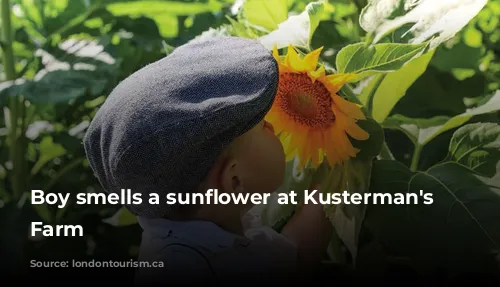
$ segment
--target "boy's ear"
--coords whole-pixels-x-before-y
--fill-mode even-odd
[[[243,185],[241,180],[240,167],[238,161],[231,159],[226,161],[221,171],[220,178],[220,183],[225,193],[239,193],[243,192]]]

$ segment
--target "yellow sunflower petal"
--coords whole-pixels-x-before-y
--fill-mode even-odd
[[[320,147],[324,146],[322,144],[321,137],[321,133],[316,131],[312,131],[314,132],[310,132],[310,137],[309,137],[311,144],[312,145],[316,145],[316,147],[313,146],[311,150],[311,162],[313,166],[313,168],[317,167],[322,160],[322,157],[323,153],[318,146]]]
[[[291,70],[295,72],[299,72],[300,68],[302,65],[302,60],[297,53],[295,49],[292,45],[289,45],[287,55],[286,53],[284,64]]]
[[[354,157],[356,154],[352,148],[352,146],[343,128],[337,123],[335,123],[331,131],[331,140],[334,145],[339,156],[344,161],[349,159],[349,157]]]
[[[337,123],[353,138],[359,140],[367,140],[369,137],[369,133],[362,129],[358,126],[355,119],[349,118],[343,113],[334,105],[332,105],[332,109],[333,109],[335,114]]]
[[[370,136],[368,132],[367,132],[361,128],[356,124],[351,124],[346,128],[346,132],[353,138],[357,140],[365,140],[369,139]]]
[[[329,165],[333,168],[338,162],[339,164],[341,160],[339,156],[337,151],[335,149],[334,142],[332,142],[330,137],[328,137],[327,140],[324,141],[324,145],[326,149],[327,155],[326,155]]]
[[[318,61],[320,56],[323,49],[323,47],[321,47],[309,53],[304,57],[303,61],[305,68],[306,72],[307,71],[315,70],[318,64]]]
[[[317,82],[315,81],[323,77],[325,77],[325,73],[326,73],[324,66],[321,66],[319,69],[310,71],[309,70],[308,74],[312,81],[312,83],[313,83]]]
[[[362,120],[366,119],[363,113],[357,104],[348,101],[337,95],[334,95],[333,98],[334,103],[336,104],[340,111],[349,117],[356,119],[360,119]]]
[[[347,83],[356,77],[356,75],[354,74],[333,74],[325,77],[325,81],[324,84],[326,84],[329,90],[332,94],[336,93]]]
[[[281,61],[278,50],[277,45],[274,45],[272,53],[273,56],[278,63],[281,63]]]

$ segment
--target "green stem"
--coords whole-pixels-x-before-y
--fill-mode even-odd
[[[384,143],[383,143],[379,157],[380,159],[387,160],[395,160],[395,158],[389,148],[386,142],[384,140]]]
[[[23,114],[23,109],[24,107],[22,98],[16,95],[11,97],[9,105],[10,123],[9,141],[10,143],[10,158],[12,165],[12,190],[13,198],[16,199],[22,195],[22,188],[20,185],[22,182],[22,173],[20,169],[24,153],[21,148],[20,150],[17,142],[18,138],[18,117]],[[13,40],[12,35],[11,17],[10,0],[1,0],[1,8],[2,38],[3,65],[6,78],[7,81],[12,81],[16,79],[16,74],[12,44]]]
[[[411,171],[416,172],[418,169],[421,152],[423,148],[423,146],[418,144],[416,144],[411,163],[411,168],[410,166]]]
[[[8,81],[15,80],[16,72],[15,74],[14,59],[12,45],[12,33],[11,20],[10,0],[1,0],[1,10],[2,30],[3,52],[4,56],[3,58],[4,62],[4,66],[6,77]]]

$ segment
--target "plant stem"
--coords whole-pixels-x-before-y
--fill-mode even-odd
[[[18,199],[22,193],[22,188],[20,185],[22,181],[22,176],[21,169],[23,154],[23,149],[19,150],[17,142],[18,138],[18,119],[20,114],[23,114],[22,110],[24,107],[23,102],[21,97],[16,95],[10,97],[9,109],[10,119],[10,131],[9,135],[10,149],[10,160],[12,164],[12,194],[14,199]],[[10,0],[1,0],[1,7],[2,39],[3,65],[6,78],[7,81],[12,81],[16,79],[16,75],[12,43],[13,42],[12,35],[11,17]]]
[[[384,140],[384,143],[383,143],[379,157],[380,159],[387,160],[395,160],[395,158],[389,148],[386,142]]]
[[[421,152],[423,148],[423,146],[419,144],[416,144],[412,159],[410,169],[412,170],[410,171],[416,172],[418,169]]]
[[[8,81],[15,79],[15,74],[14,59],[12,47],[11,17],[10,16],[10,0],[2,0],[1,5],[2,34],[3,46],[3,55],[4,53],[3,61],[6,77]]]

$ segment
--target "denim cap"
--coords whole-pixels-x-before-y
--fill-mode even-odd
[[[277,64],[270,51],[254,40],[232,37],[216,37],[202,40],[196,40],[177,48],[168,56],[146,66],[134,73],[117,85],[100,108],[91,123],[84,138],[84,148],[92,170],[106,192],[120,194],[122,189],[130,189],[134,193],[141,193],[142,204],[124,205],[135,215],[152,218],[165,216],[174,206],[166,205],[166,195],[170,193],[184,193],[195,192],[224,148],[236,138],[248,131],[262,120],[272,105],[278,84],[279,76]],[[149,204],[150,193],[156,193],[160,196],[159,204]]]

